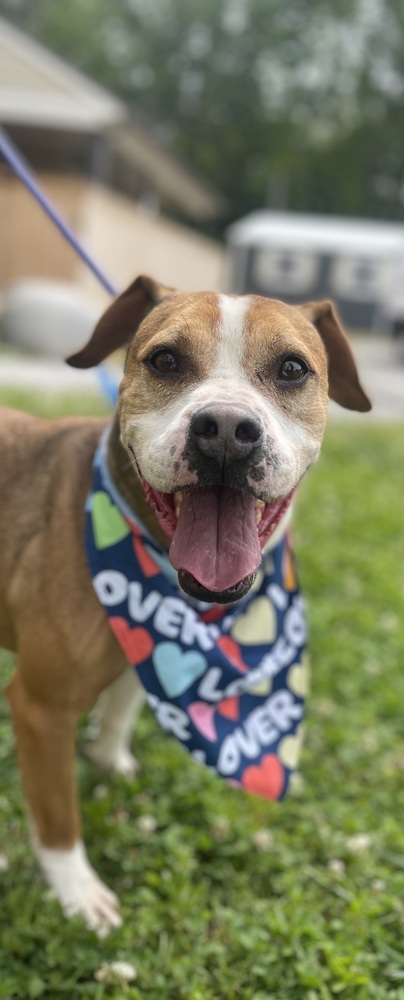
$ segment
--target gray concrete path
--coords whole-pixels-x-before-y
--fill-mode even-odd
[[[372,410],[370,414],[356,414],[342,408],[333,403],[330,404],[330,417],[338,419],[353,419],[358,421],[369,420],[385,421],[404,420],[404,343],[400,344],[388,337],[383,338],[373,335],[351,338],[351,343],[359,371],[362,384],[372,403]]]
[[[52,393],[62,394],[94,392],[99,391],[99,382],[95,369],[81,370],[71,368],[63,362],[58,360],[23,356],[0,355],[0,386]]]

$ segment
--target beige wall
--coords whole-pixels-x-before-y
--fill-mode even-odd
[[[46,277],[73,280],[76,264],[75,254],[21,182],[2,170],[0,174],[0,287],[22,277]],[[41,180],[49,198],[60,211],[73,230],[77,232],[80,226],[81,206],[85,192],[83,182],[73,178],[61,178],[45,175]]]
[[[223,246],[165,218],[154,216],[128,199],[100,186],[74,178],[46,176],[40,178],[48,195],[118,290],[124,288],[137,274],[147,273],[168,284],[185,289],[224,289],[226,282],[226,254]],[[103,307],[109,297],[30,196],[19,181],[2,175],[0,179],[0,286],[23,277],[45,277],[74,281]]]
[[[218,243],[160,216],[154,216],[141,207],[110,191],[93,185],[88,192],[82,207],[81,234],[87,246],[102,265],[116,287],[121,290],[140,273],[149,274],[164,283],[188,290],[219,289],[224,287],[225,277],[225,248]],[[90,291],[96,291],[93,278],[88,270],[79,265],[80,282]]]

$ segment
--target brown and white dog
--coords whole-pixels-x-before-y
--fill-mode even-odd
[[[106,311],[87,346],[68,361],[79,368],[95,365],[120,346],[129,348],[108,450],[109,467],[120,492],[156,539],[168,550],[186,594],[216,603],[231,603],[247,593],[252,584],[263,544],[285,529],[291,498],[308,467],[318,456],[326,420],[328,395],[347,408],[365,411],[371,406],[361,387],[349,345],[329,302],[293,307],[261,297],[178,292],[141,276]],[[101,732],[92,749],[92,758],[101,764],[131,773],[135,765],[129,747],[133,715],[144,699],[134,671],[129,669],[94,592],[83,546],[84,506],[91,479],[92,460],[106,421],[76,418],[48,421],[5,409],[0,414],[0,645],[17,652],[16,670],[8,690],[24,784],[32,818],[36,854],[46,878],[67,914],[81,914],[101,935],[120,923],[117,900],[89,864],[82,840],[74,777],[75,727],[80,716],[103,694],[97,709]]]

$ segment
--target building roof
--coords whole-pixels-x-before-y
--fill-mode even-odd
[[[99,86],[44,47],[14,27],[4,19],[0,17],[0,120],[4,123],[51,127],[63,127],[76,130],[95,131],[127,118],[126,106],[106,90]]]
[[[297,249],[352,252],[370,256],[404,251],[404,224],[385,222],[377,220],[366,220],[311,214],[280,212],[265,210],[251,213],[229,227],[227,231],[230,246],[280,247]]]
[[[119,175],[126,178],[127,194],[137,194],[139,178],[144,177],[145,189],[153,191],[166,203],[195,219],[215,218],[226,210],[225,198],[163,147],[149,130],[132,120],[129,108],[115,96],[46,48],[13,26],[6,19],[0,18],[0,122],[10,129],[18,142],[17,129],[25,139],[30,131],[29,152],[34,147],[32,135],[37,129],[38,141],[48,132],[74,136],[105,136],[110,154],[117,159]],[[131,191],[131,171],[134,187]]]

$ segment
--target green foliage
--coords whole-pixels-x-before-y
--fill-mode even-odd
[[[0,406],[11,407],[29,412],[34,415],[49,418],[57,416],[108,416],[111,412],[111,407],[98,389],[83,395],[76,392],[64,395],[59,392],[45,392],[41,395],[25,389],[8,388],[4,386],[0,386]]]
[[[156,132],[227,195],[233,218],[268,201],[274,207],[404,219],[402,183],[401,119],[404,82],[404,9],[401,0],[392,0],[388,5],[350,0],[294,0],[289,5],[280,0],[144,0],[72,0],[67,4],[46,0],[0,0],[0,12],[14,19],[29,32],[123,97],[137,112],[155,123]]]
[[[331,426],[322,457],[303,485],[296,515],[295,539],[311,625],[312,692],[309,702],[301,781],[288,801],[277,805],[234,791],[195,765],[145,711],[133,740],[143,771],[134,781],[104,777],[79,758],[79,773],[86,839],[91,859],[102,876],[120,894],[125,925],[100,944],[79,920],[66,923],[43,885],[28,848],[27,823],[6,704],[0,710],[0,841],[10,867],[4,872],[0,918],[0,1000],[27,1000],[31,998],[102,1000],[310,1000],[404,1000],[404,815],[403,674],[404,629],[403,426],[378,428],[358,421]],[[125,984],[98,982],[93,975],[104,963],[120,960],[133,963],[138,977]],[[11,656],[3,654],[1,673],[5,683],[12,671]],[[138,822],[147,815],[154,823]]]

